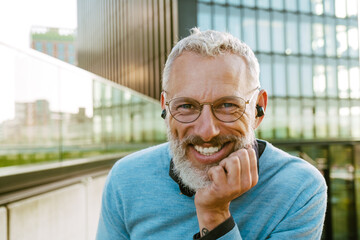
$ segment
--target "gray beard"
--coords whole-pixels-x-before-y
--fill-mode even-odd
[[[201,169],[194,167],[191,162],[186,155],[186,148],[188,144],[199,145],[203,144],[205,142],[198,136],[188,136],[181,141],[174,136],[173,135],[168,126],[167,130],[167,134],[173,156],[172,160],[174,164],[174,173],[180,178],[182,183],[187,187],[194,191],[206,187],[211,184],[210,180],[207,173],[210,168],[218,164],[219,163],[210,164]],[[255,136],[254,132],[250,130],[246,136],[239,137],[232,135],[218,136],[213,138],[209,143],[211,143],[214,145],[222,145],[226,142],[230,141],[235,142],[234,151],[236,151],[248,145],[253,145],[255,140]]]

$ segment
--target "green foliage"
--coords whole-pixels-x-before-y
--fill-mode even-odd
[[[54,41],[65,41],[74,42],[75,38],[76,37],[72,34],[65,35],[59,34],[59,32],[55,29],[50,29],[48,32],[44,33],[33,33],[32,35],[32,39],[35,40]]]

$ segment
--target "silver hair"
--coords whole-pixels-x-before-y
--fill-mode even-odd
[[[183,51],[191,52],[205,56],[213,57],[227,53],[235,54],[242,57],[246,60],[248,67],[250,75],[255,82],[259,82],[259,74],[260,70],[258,61],[250,47],[229,33],[215,31],[213,30],[209,30],[201,32],[198,28],[192,28],[190,31],[191,35],[179,41],[173,48],[169,55],[164,68],[162,82],[162,87],[164,90],[168,89],[168,84],[171,67],[176,58],[180,56]]]

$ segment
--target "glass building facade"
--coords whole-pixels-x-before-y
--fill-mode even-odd
[[[238,0],[197,0],[196,4],[197,14],[196,24],[201,30],[212,29],[230,32],[249,45],[254,51],[260,62],[260,81],[262,86],[270,95],[265,119],[257,132],[258,137],[267,139],[290,153],[303,158],[317,167],[325,176],[329,189],[329,200],[323,239],[360,239],[360,151],[360,99],[359,54],[358,1],[354,0]]]
[[[103,78],[51,57],[33,50],[19,50],[0,43],[0,63],[2,67],[0,73],[0,167],[51,161],[56,161],[137,150],[166,140],[165,124],[159,116],[160,108],[159,102],[125,87],[113,83]]]
[[[270,99],[266,118],[258,133],[260,137],[270,139],[360,139],[360,91],[359,68],[359,44],[357,0],[326,0],[278,1],[260,0],[256,1],[242,0],[218,0],[210,1],[198,0],[197,5],[197,25],[202,29],[212,29],[229,32],[241,39],[253,49],[259,60],[261,71],[260,79],[262,87],[268,92]]]

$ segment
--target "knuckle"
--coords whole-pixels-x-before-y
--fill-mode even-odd
[[[229,163],[233,165],[238,164],[240,161],[239,157],[235,156],[233,157],[232,157],[229,159]]]
[[[250,190],[252,186],[252,182],[248,179],[244,181],[242,185],[243,186],[243,190],[246,191]]]
[[[212,167],[208,170],[209,175],[210,174],[218,174],[223,168],[220,166],[214,166]]]

